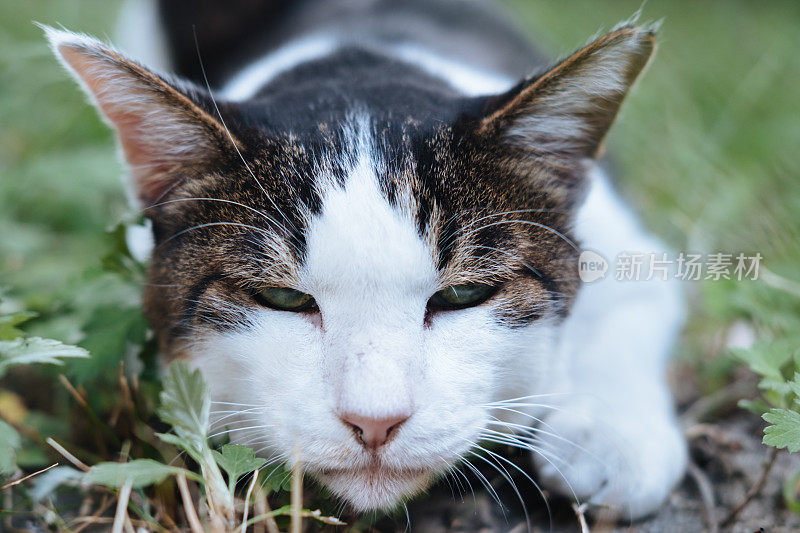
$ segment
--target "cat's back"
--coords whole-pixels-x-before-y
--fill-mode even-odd
[[[122,46],[146,62],[205,84],[204,73],[212,86],[232,88],[233,97],[247,98],[273,78],[305,62],[321,59],[343,48],[356,49],[381,55],[394,62],[406,62],[454,83],[458,89],[469,94],[484,94],[507,89],[511,82],[530,73],[544,62],[499,5],[486,0],[229,0],[222,2],[211,0],[130,0],[119,25],[125,29]],[[408,78],[408,73],[390,69],[379,77],[388,83]]]

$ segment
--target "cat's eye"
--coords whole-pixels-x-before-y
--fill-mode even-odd
[[[498,290],[494,286],[482,284],[465,284],[463,285],[455,285],[444,288],[433,295],[428,302],[429,307],[441,309],[459,309],[478,305],[489,299]]]
[[[298,312],[307,311],[316,308],[316,302],[312,296],[297,290],[286,287],[268,287],[261,290],[254,295],[256,301],[262,305],[278,310]]]

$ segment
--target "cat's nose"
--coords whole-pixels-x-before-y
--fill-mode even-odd
[[[340,418],[344,424],[353,429],[357,439],[363,446],[369,450],[376,450],[382,446],[390,440],[401,426],[410,418],[410,414],[403,414],[396,416],[381,418],[374,418],[348,413],[342,413]]]

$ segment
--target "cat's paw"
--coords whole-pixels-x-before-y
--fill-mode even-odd
[[[565,411],[557,412],[546,418],[539,435],[546,453],[534,455],[539,477],[547,488],[578,500],[609,508],[621,519],[637,519],[653,512],[664,502],[672,488],[683,476],[687,459],[686,446],[679,427],[675,421],[666,416],[635,420],[642,417],[614,415],[583,410],[583,414]]]

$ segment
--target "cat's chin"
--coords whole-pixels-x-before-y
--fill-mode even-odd
[[[313,475],[337,496],[348,503],[356,512],[365,512],[379,509],[387,510],[396,506],[402,501],[419,493],[428,487],[435,477],[433,471],[420,469],[402,469],[372,468],[350,469],[326,469]]]

